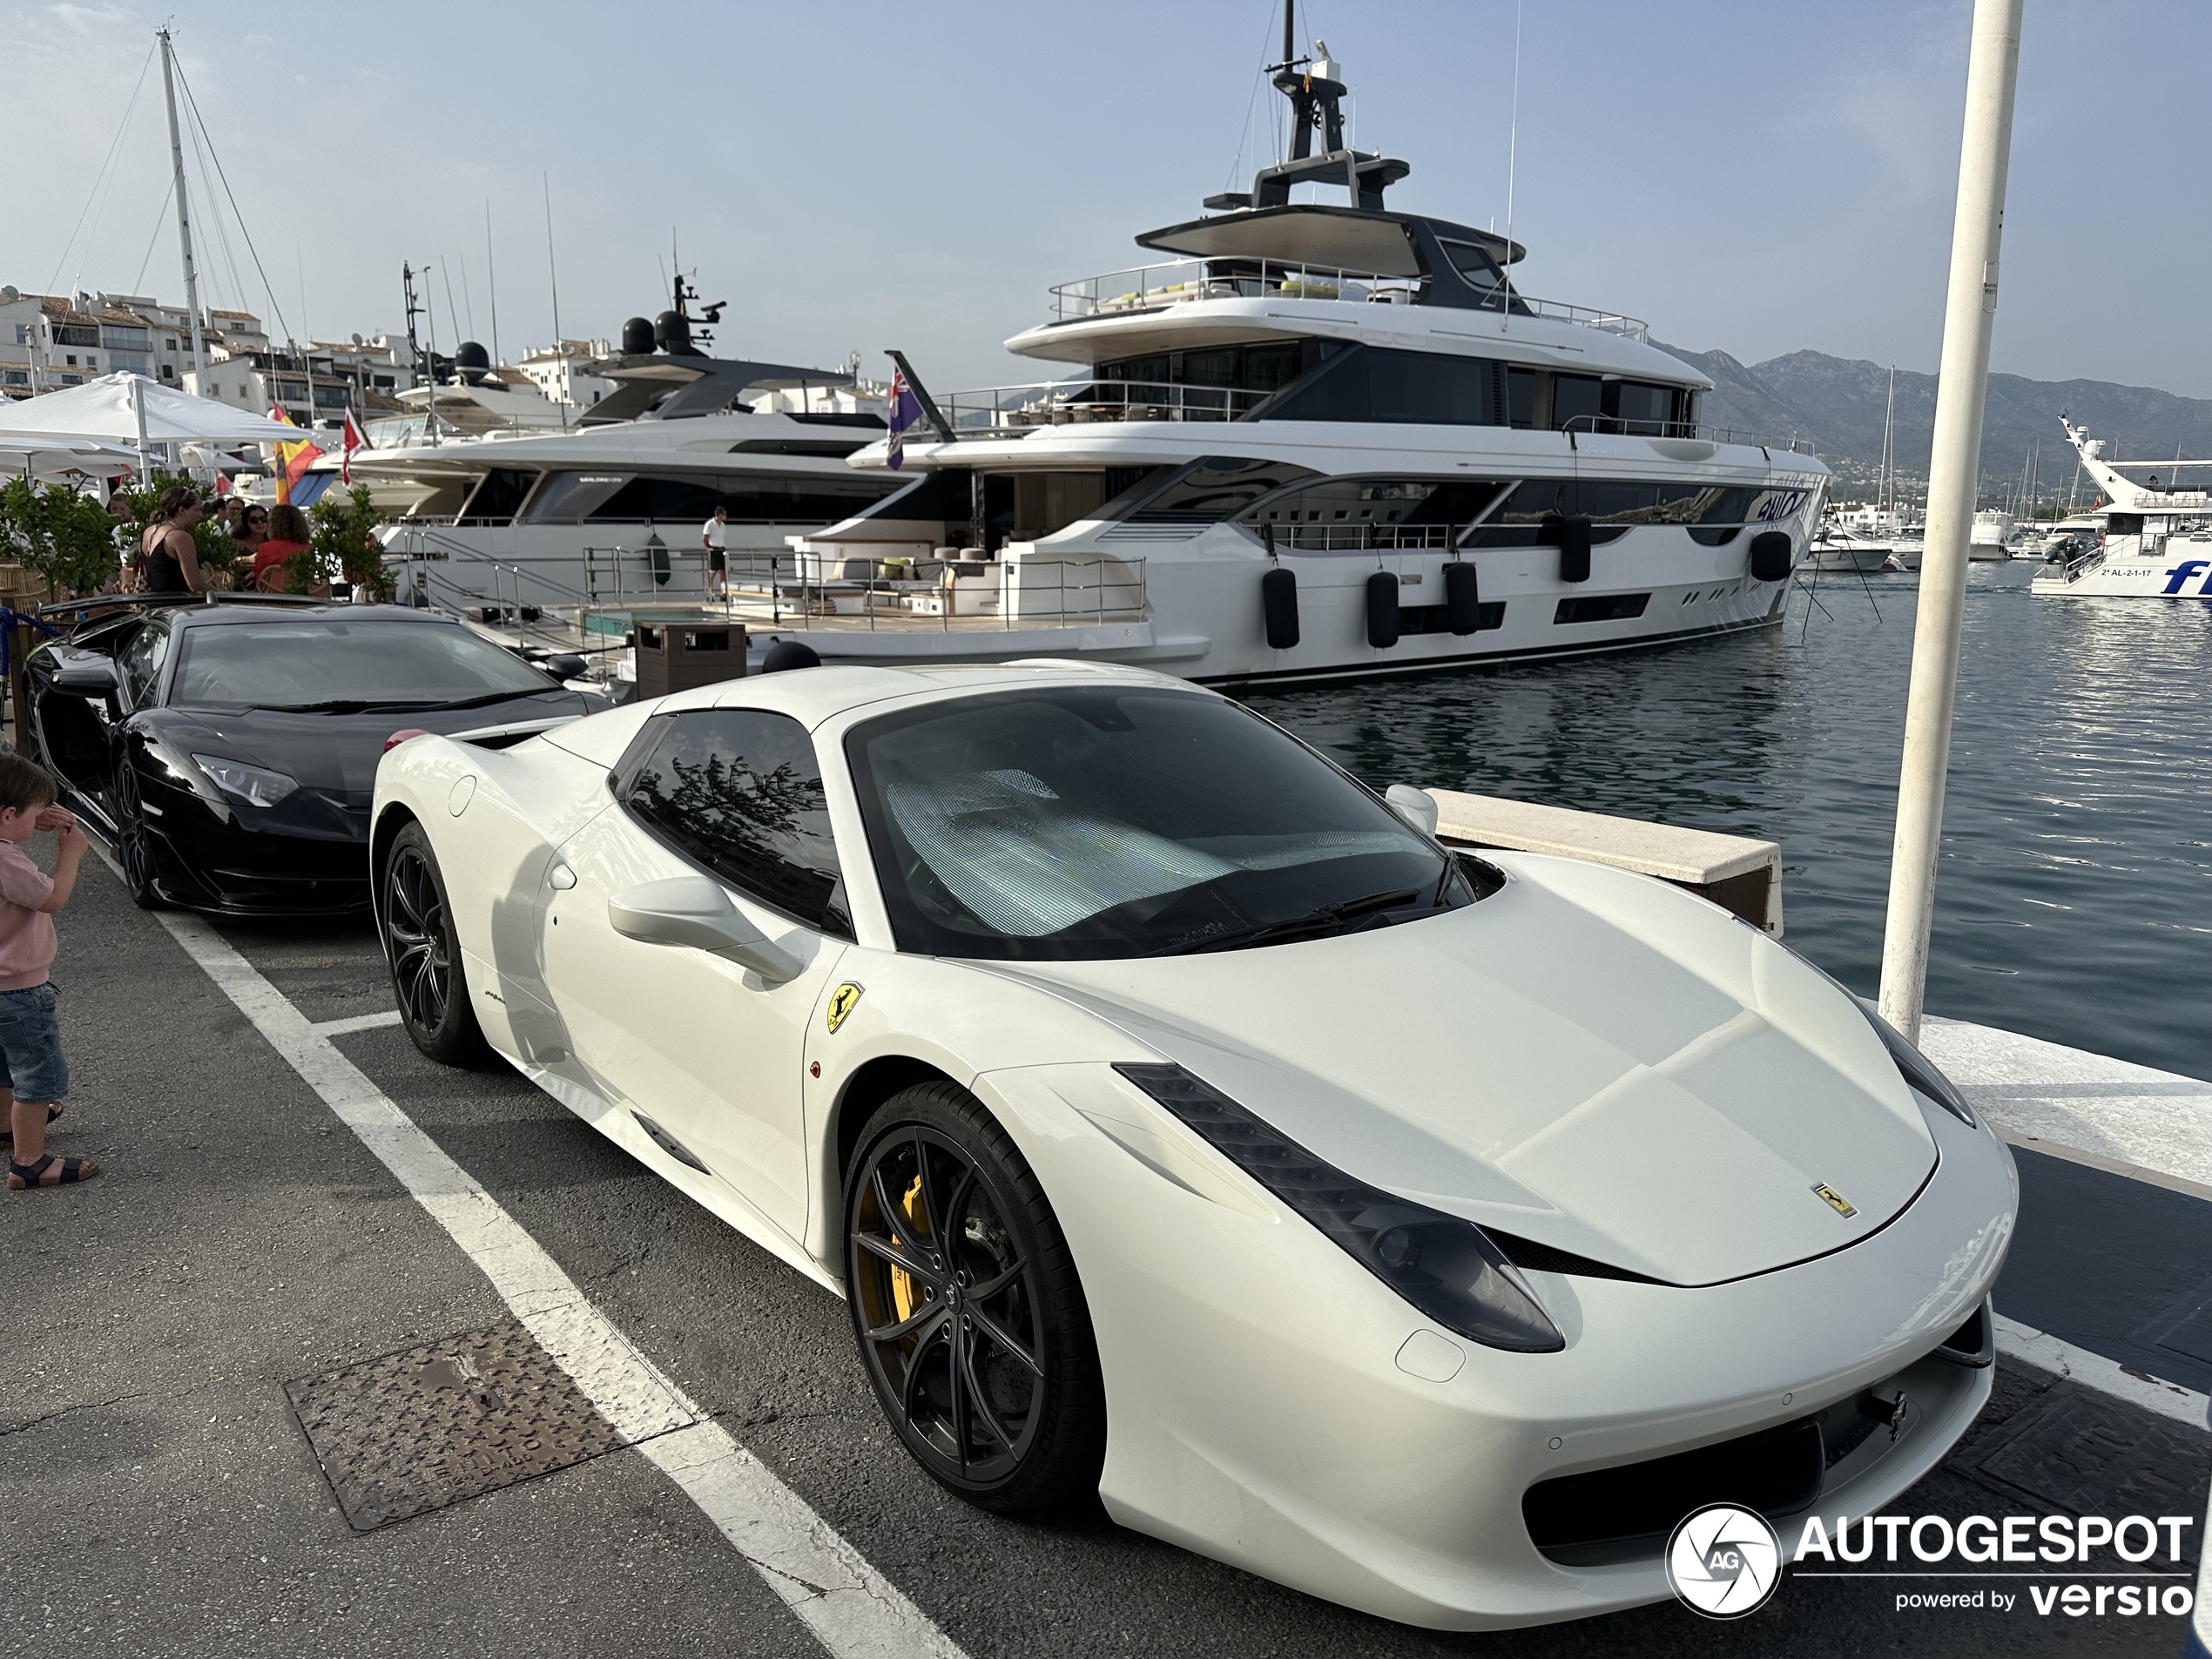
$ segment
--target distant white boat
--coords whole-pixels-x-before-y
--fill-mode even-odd
[[[2212,467],[2212,462],[2110,462],[2103,459],[2103,442],[2088,439],[2086,428],[2067,421],[2065,430],[2086,469],[2107,498],[2107,503],[2088,516],[2102,526],[2094,544],[2069,556],[2067,550],[2030,583],[2034,593],[2084,596],[2212,598],[2212,494],[2202,489],[2184,489],[2160,486],[2161,471],[2171,487],[2181,469]],[[2125,475],[2121,468],[2148,473],[2141,484]]]

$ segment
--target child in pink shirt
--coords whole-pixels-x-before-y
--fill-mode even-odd
[[[52,918],[71,895],[88,840],[72,815],[57,805],[57,786],[46,770],[17,754],[0,755],[0,1104],[10,1119],[8,1182],[10,1190],[31,1190],[77,1183],[99,1172],[89,1160],[56,1157],[44,1150],[47,1123],[60,1114],[69,1077],[56,1019],[56,993],[48,975],[57,946]],[[39,830],[53,830],[59,840],[54,873],[47,876],[22,850],[22,843]]]

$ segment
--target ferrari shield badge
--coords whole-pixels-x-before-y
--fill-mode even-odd
[[[835,1034],[861,998],[863,988],[855,982],[846,981],[838,986],[830,997],[826,1010],[826,1027],[829,1034]]]
[[[1813,1186],[1812,1191],[1843,1217],[1848,1218],[1858,1214],[1856,1208],[1831,1186],[1821,1184]],[[834,1002],[833,1006],[832,1029],[842,1015],[836,1013]]]

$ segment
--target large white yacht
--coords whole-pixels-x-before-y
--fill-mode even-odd
[[[2212,491],[2176,489],[2179,470],[2212,466],[2212,462],[2115,462],[2104,459],[2104,444],[2071,421],[2064,422],[2067,437],[2107,502],[2092,516],[2102,527],[2094,547],[2079,539],[2062,543],[2058,556],[2031,580],[2032,590],[2039,594],[2212,598]],[[2148,473],[2143,483],[2127,476],[2120,469]],[[2168,487],[2159,485],[2159,473],[2165,473]]]
[[[1055,319],[1006,342],[1015,354],[1076,367],[1051,382],[921,400],[927,419],[902,437],[860,448],[849,464],[873,476],[921,475],[907,491],[792,545],[825,588],[796,633],[826,658],[899,662],[944,658],[1097,655],[1232,686],[1362,676],[1588,653],[1772,626],[1824,500],[1829,473],[1811,454],[1701,426],[1698,404],[1711,383],[1653,345],[1636,319],[1528,297],[1506,274],[1525,250],[1493,233],[1384,206],[1408,164],[1345,147],[1339,106],[1346,84],[1325,46],[1293,58],[1287,44],[1272,81],[1291,103],[1291,155],[1259,171],[1250,192],[1208,199],[1205,214],[1137,237],[1166,261],[1054,287]],[[1291,201],[1299,185],[1345,189],[1345,205]]]

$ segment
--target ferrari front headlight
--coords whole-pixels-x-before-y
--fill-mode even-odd
[[[191,759],[220,790],[259,807],[274,806],[298,789],[297,779],[281,772],[227,758],[194,753]]]
[[[1497,1244],[1477,1225],[1366,1185],[1318,1158],[1177,1064],[1116,1063],[1115,1069],[1324,1234],[1413,1306],[1448,1330],[1486,1346],[1521,1352],[1559,1352],[1566,1343],[1524,1279]]]

